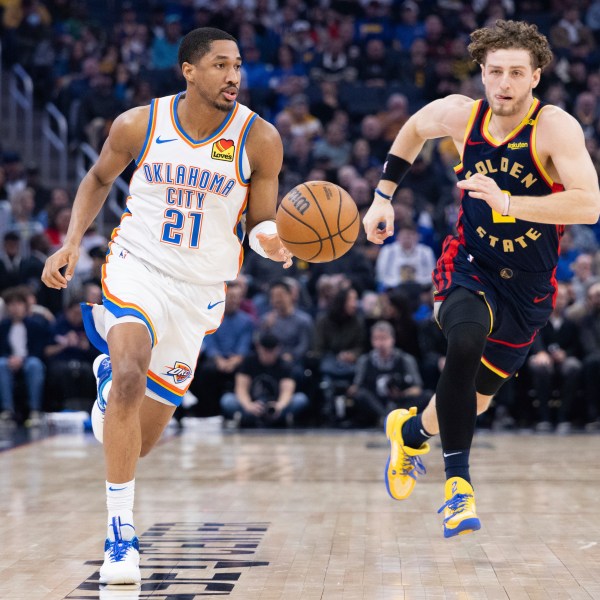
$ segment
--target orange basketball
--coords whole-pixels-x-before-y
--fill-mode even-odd
[[[281,202],[276,215],[277,231],[284,246],[297,258],[310,262],[327,262],[340,257],[350,249],[359,235],[360,222],[358,210],[354,201],[346,191],[333,183],[322,181],[310,181],[298,185],[288,192]]]

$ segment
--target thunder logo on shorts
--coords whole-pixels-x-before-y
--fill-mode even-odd
[[[190,366],[180,361],[176,361],[173,367],[166,367],[167,370],[164,374],[168,376],[171,376],[176,384],[180,384],[184,382],[191,377],[192,373]]]

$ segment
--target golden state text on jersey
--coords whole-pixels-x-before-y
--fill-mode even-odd
[[[257,114],[237,102],[216,131],[204,139],[196,141],[184,131],[177,116],[177,107],[183,93],[177,95],[153,99],[151,104],[146,139],[136,162],[137,167],[130,181],[130,195],[120,224],[113,234],[113,240],[140,259],[175,278],[207,285],[233,279],[237,276],[243,258],[242,243],[245,231],[245,216],[250,178],[250,166],[245,147],[246,139]]]
[[[459,180],[467,179],[477,172],[493,178],[501,190],[512,195],[543,196],[563,190],[563,186],[553,181],[543,167],[536,150],[536,129],[543,104],[535,98],[528,113],[517,127],[502,141],[495,140],[488,130],[491,113],[489,104],[482,100],[475,102],[465,137],[462,162],[454,168]],[[562,225],[540,224],[503,216],[492,210],[486,202],[471,197],[464,191],[458,221],[459,242],[465,244],[468,251],[489,264],[532,272],[551,271],[557,264],[561,239],[564,229]]]

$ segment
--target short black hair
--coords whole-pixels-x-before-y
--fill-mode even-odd
[[[3,240],[6,241],[19,241],[22,239],[17,231],[9,231],[5,233]]]
[[[270,350],[274,349],[280,346],[280,342],[278,338],[273,334],[269,332],[262,332],[257,341],[260,346],[265,349]]]
[[[228,40],[237,43],[237,39],[225,31],[216,28],[206,27],[195,29],[185,35],[179,47],[178,54],[178,62],[180,67],[186,62],[193,64],[210,51],[212,42],[220,40]]]

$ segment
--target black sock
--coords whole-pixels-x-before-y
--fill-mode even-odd
[[[461,477],[470,483],[469,464],[469,459],[470,449],[465,449],[463,450],[451,450],[443,452],[445,467],[446,478],[447,480],[453,477]]]
[[[422,412],[414,417],[408,419],[404,424],[402,428],[402,434],[405,445],[411,448],[418,449],[433,436],[425,430],[422,421]]]

